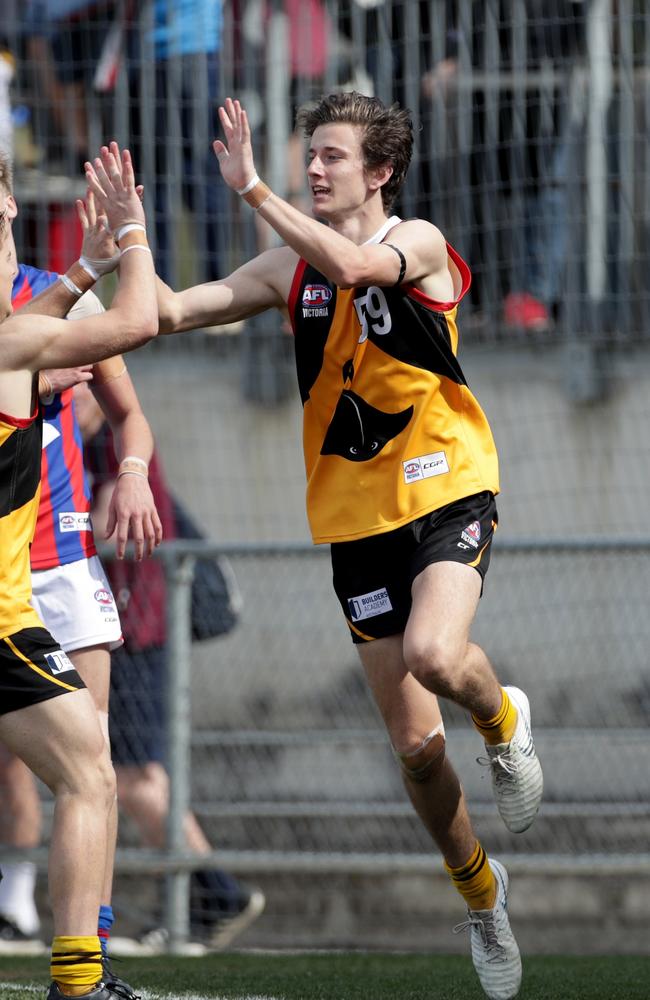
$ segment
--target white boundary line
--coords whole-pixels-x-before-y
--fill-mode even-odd
[[[142,989],[140,993],[142,1000],[227,1000],[223,997],[218,995],[208,995],[192,993],[158,993]],[[15,983],[0,983],[0,990],[24,994],[44,995],[47,986],[26,985]],[[240,1000],[279,1000],[273,997],[257,995],[248,995]]]

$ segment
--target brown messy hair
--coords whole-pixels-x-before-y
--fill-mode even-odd
[[[10,197],[13,193],[13,179],[11,161],[8,155],[4,150],[0,149],[0,191]],[[0,211],[0,238],[4,233],[5,229],[7,212],[6,208]]]
[[[0,188],[8,195],[13,195],[13,172],[10,157],[4,150],[0,148]]]
[[[388,163],[394,168],[392,174],[381,190],[383,206],[386,211],[390,210],[404,182],[412,155],[413,143],[413,125],[410,112],[396,103],[388,107],[375,97],[370,97],[354,91],[331,94],[323,98],[315,105],[301,108],[297,114],[296,126],[303,131],[306,137],[310,138],[317,127],[327,124],[345,123],[361,127],[361,147],[365,168],[372,171]]]

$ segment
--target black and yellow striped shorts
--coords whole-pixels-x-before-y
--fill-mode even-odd
[[[0,715],[15,711],[85,687],[84,683],[68,657],[48,631],[43,627],[29,627],[0,639]]]

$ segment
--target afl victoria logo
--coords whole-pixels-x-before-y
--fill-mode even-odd
[[[332,297],[332,292],[330,288],[324,285],[318,284],[309,284],[304,287],[302,299],[303,306],[322,306],[329,302]]]
[[[101,604],[113,604],[113,599],[112,594],[108,591],[104,589],[100,589],[95,592],[94,596],[96,601]]]

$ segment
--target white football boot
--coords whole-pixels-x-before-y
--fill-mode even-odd
[[[519,990],[522,977],[522,967],[519,949],[509,924],[507,905],[508,876],[504,867],[498,861],[488,860],[495,877],[497,893],[494,908],[486,910],[468,910],[468,919],[454,928],[454,934],[469,928],[472,961],[483,989],[489,1000],[514,1000]]]
[[[523,832],[530,827],[539,809],[543,791],[543,777],[541,765],[537,756],[532,738],[529,701],[524,692],[515,687],[504,687],[517,711],[517,726],[510,742],[494,745],[485,745],[487,756],[478,758],[480,764],[491,768],[493,792],[499,813],[507,828],[514,833]]]

